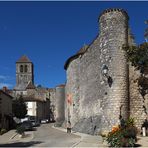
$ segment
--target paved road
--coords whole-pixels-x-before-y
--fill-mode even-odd
[[[44,147],[70,147],[74,144],[80,140],[80,137],[75,135],[66,133],[62,131],[52,128],[52,124],[43,124],[37,129],[38,130],[34,132],[34,137],[32,141],[34,144],[33,143],[32,148],[33,146]]]
[[[67,133],[57,129],[53,128],[52,127],[53,124],[43,124],[39,127],[38,127],[36,131],[33,131],[34,138],[26,141],[23,141],[27,139],[17,141],[17,140],[13,142],[8,142],[0,143],[0,147],[70,147],[74,144],[80,140],[80,137],[72,134],[67,134]]]

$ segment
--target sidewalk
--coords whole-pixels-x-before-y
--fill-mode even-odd
[[[137,139],[138,137],[138,142],[136,143],[140,146],[137,147],[148,147],[148,136],[146,137],[138,136]]]
[[[77,135],[81,137],[80,141],[79,141],[72,146],[71,146],[72,148],[83,147],[108,147],[107,142],[102,140],[104,139],[100,136],[94,136],[90,135],[77,132],[72,131],[72,135],[73,134]],[[147,137],[137,136],[138,140],[137,144],[136,142],[137,147],[141,147],[141,148],[143,147],[148,148],[148,135]],[[67,132],[66,129],[59,127],[54,127],[53,125],[53,128],[66,132]]]
[[[11,130],[6,133],[2,135],[0,135],[0,144],[3,144],[17,142],[27,142],[33,139],[34,136],[33,131],[25,131],[25,137],[24,138],[20,138],[19,136],[20,135],[15,132],[17,130]]]

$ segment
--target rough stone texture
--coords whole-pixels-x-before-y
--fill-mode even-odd
[[[67,101],[65,105],[66,105],[68,111],[67,111],[65,116],[67,117],[67,120],[70,120],[73,126],[74,124],[74,123],[78,122],[79,118],[78,117],[80,112],[79,109],[80,100],[78,99],[80,98],[79,95],[79,72],[80,72],[78,64],[79,64],[79,59],[73,61],[73,64],[68,65],[71,67],[67,70],[68,75],[66,76],[68,76],[67,80],[66,91],[67,96],[69,95],[71,96],[72,104],[68,104]],[[68,117],[69,115],[67,114],[73,114],[74,112],[74,116]],[[68,119],[69,118],[71,119]]]
[[[61,126],[63,123],[65,119],[65,86],[61,85],[63,86],[57,86],[56,89],[55,98],[56,98],[55,102],[56,101],[55,107],[56,119],[55,118],[56,121],[55,126]]]
[[[50,116],[51,120],[55,121],[56,115],[56,95],[55,97],[56,89],[54,88],[47,90],[49,91],[50,105],[50,112],[51,112],[50,114],[51,118]]]
[[[148,111],[147,101],[148,103],[148,97],[147,93],[144,97],[140,92],[140,89],[138,84],[138,80],[140,76],[141,75],[139,70],[137,70],[132,66],[130,64],[129,78],[130,76],[130,116],[135,119],[135,123],[139,131],[140,131],[143,123],[146,118],[148,118],[147,109]],[[148,87],[148,84],[147,85]]]
[[[30,81],[33,85],[34,83],[33,63],[29,60],[28,62],[24,61],[26,62],[22,61],[22,63],[20,60],[19,64],[17,61],[16,64],[16,85],[15,89],[18,90],[24,90]]]
[[[127,118],[128,116],[128,67],[126,58],[125,53],[122,49],[122,45],[128,43],[128,18],[126,13],[120,10],[114,9],[109,10],[111,11],[106,11],[101,15],[99,20],[100,30],[100,34],[96,38],[89,46],[84,54],[80,54],[77,58],[72,59],[67,66],[67,72],[66,95],[71,93],[72,99],[72,104],[67,106],[67,113],[70,106],[70,119],[74,130],[86,133],[95,134],[104,130],[110,130],[112,126],[119,123],[120,108],[122,105],[121,112],[122,117]],[[108,78],[102,74],[102,68],[104,64],[109,68],[108,75],[112,83],[108,84]]]

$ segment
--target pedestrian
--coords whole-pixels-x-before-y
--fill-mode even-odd
[[[67,133],[71,133],[71,123],[72,122],[68,121],[67,126]]]

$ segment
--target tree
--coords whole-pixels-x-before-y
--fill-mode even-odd
[[[143,68],[148,67],[148,43],[144,42],[146,43],[141,44],[138,46],[124,46],[123,49],[125,50],[127,54],[127,58],[130,63],[131,61],[132,66],[133,66],[137,69],[138,69],[142,72],[143,72]]]
[[[12,111],[15,117],[20,118],[18,119],[24,118],[27,113],[27,107],[24,101],[22,96],[19,97],[19,98],[13,101],[12,107]]]
[[[146,101],[145,95],[147,94],[148,90],[148,76],[147,78],[148,72],[148,42],[144,42],[146,43],[143,43],[138,46],[125,46],[124,45],[123,50],[125,50],[127,54],[127,58],[128,60],[131,64],[133,66],[138,70],[140,71],[140,74],[138,78],[136,79],[139,81],[137,81],[139,89],[139,91],[141,95],[143,98],[144,105],[143,106],[145,113],[148,114],[148,108],[146,104],[146,103],[145,99]]]

